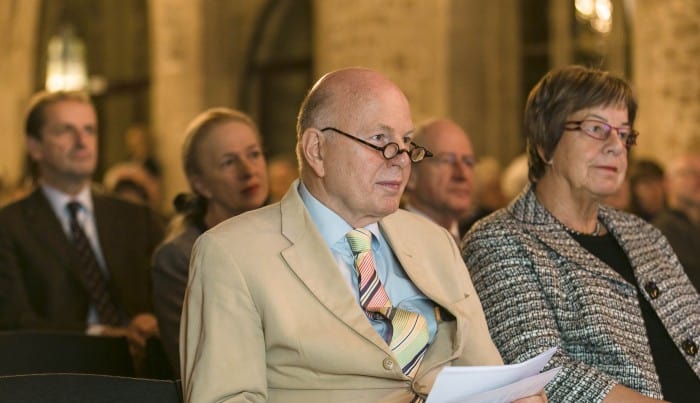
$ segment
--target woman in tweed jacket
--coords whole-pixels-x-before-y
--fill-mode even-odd
[[[525,129],[528,151],[530,184],[512,204],[481,221],[468,233],[463,242],[463,255],[484,308],[493,339],[507,363],[520,362],[556,345],[560,350],[548,365],[564,367],[562,371],[545,389],[551,402],[654,401],[663,397],[676,401],[700,401],[700,298],[666,240],[661,233],[638,217],[600,205],[601,201],[620,187],[625,174],[628,150],[635,142],[638,133],[632,129],[637,105],[629,85],[623,80],[601,71],[575,66],[547,73],[530,93],[525,112]]]

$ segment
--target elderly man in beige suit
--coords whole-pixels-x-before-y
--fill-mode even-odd
[[[503,362],[489,335],[479,299],[450,233],[420,216],[397,209],[412,165],[431,153],[412,142],[413,126],[408,101],[400,89],[378,72],[360,68],[350,68],[328,73],[315,84],[302,104],[297,127],[297,154],[301,162],[301,181],[295,181],[281,202],[229,219],[201,236],[194,248],[182,321],[180,350],[185,399],[190,402],[238,401],[303,402],[398,402],[421,401],[429,394],[439,370],[448,365],[498,365]],[[368,243],[365,249],[358,249],[357,233],[362,233]],[[396,320],[401,317],[414,325],[409,330]],[[545,397],[539,395],[527,399],[538,402]]]

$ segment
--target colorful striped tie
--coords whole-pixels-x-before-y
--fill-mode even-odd
[[[421,362],[429,340],[429,335],[426,320],[422,315],[411,311],[393,307],[389,298],[376,273],[374,258],[371,251],[371,240],[372,234],[367,230],[362,228],[350,231],[346,236],[352,251],[355,256],[355,269],[359,279],[359,292],[360,302],[368,317],[375,319],[388,319],[391,324],[391,332],[388,343],[403,371],[408,376],[413,377]]]

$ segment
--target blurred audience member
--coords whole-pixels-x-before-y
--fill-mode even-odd
[[[144,168],[147,173],[157,180],[161,178],[161,169],[160,164],[152,153],[152,140],[146,127],[142,124],[134,124],[127,129],[124,134],[124,139],[128,154],[128,161],[136,163]]]
[[[157,179],[147,172],[143,166],[134,162],[127,161],[115,164],[107,170],[103,178],[103,184],[106,190],[115,195],[130,201],[147,205],[157,211],[160,209],[160,186]]]
[[[668,207],[654,218],[653,223],[667,238],[682,264],[686,272],[695,285],[696,289],[700,290],[700,152],[696,151],[683,153],[670,164],[666,178],[668,197]]]
[[[288,190],[290,185],[298,178],[298,168],[296,158],[294,155],[280,154],[271,158],[268,162],[269,190],[270,191],[269,198],[270,202],[278,202]]]
[[[656,215],[664,209],[666,203],[666,199],[664,181],[664,172],[660,165],[653,161],[648,159],[640,159],[631,161],[628,174],[630,190],[630,212],[634,213],[647,221],[651,221]]]
[[[461,237],[458,222],[469,214],[472,208],[472,196],[474,183],[473,169],[476,162],[471,142],[464,130],[450,119],[435,119],[422,124],[416,129],[414,141],[432,151],[434,156],[424,160],[423,164],[413,164],[405,195],[407,199],[406,209],[424,215],[449,231],[458,242]]]
[[[488,215],[494,211],[502,207],[506,202],[501,186],[501,167],[498,161],[493,157],[488,156],[480,159],[475,165],[473,170],[474,174],[474,196],[471,210],[468,216],[460,221],[459,226],[459,231],[462,236],[470,229],[475,222]]]
[[[630,185],[628,176],[625,176],[621,185],[619,189],[611,195],[603,199],[603,204],[616,209],[624,211],[630,211],[631,197]]]
[[[507,204],[508,203],[517,197],[529,183],[528,178],[528,165],[527,154],[523,153],[515,157],[507,166],[502,174],[501,183],[502,191]]]
[[[188,126],[182,154],[183,168],[194,195],[178,195],[175,200],[176,210],[183,214],[174,219],[167,238],[154,254],[152,274],[155,312],[159,320],[161,336],[166,353],[177,373],[179,373],[178,347],[180,314],[188,278],[188,267],[192,247],[197,237],[205,231],[228,218],[262,206],[268,195],[268,181],[264,155],[257,127],[249,117],[241,112],[225,108],[212,108],[198,115]]]
[[[39,187],[28,196],[2,209],[0,215],[0,329],[84,330],[91,334],[126,335],[136,357],[142,356],[147,338],[158,335],[157,321],[151,312],[149,258],[154,248],[162,240],[163,229],[159,218],[147,207],[100,194],[90,187],[97,160],[98,129],[95,108],[87,95],[79,92],[42,92],[33,97],[25,124],[26,142],[29,155],[38,167]]]

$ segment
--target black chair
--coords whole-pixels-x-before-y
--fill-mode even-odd
[[[90,336],[82,333],[62,332],[16,331],[0,332],[0,375],[12,375],[50,373],[83,373],[125,376],[134,376],[134,368],[126,338],[122,337]]]
[[[139,375],[147,378],[160,379],[173,379],[177,378],[177,374],[175,374],[165,352],[160,338],[152,337],[147,340],[143,367],[143,373]]]
[[[0,376],[0,401],[18,403],[112,403],[179,403],[183,400],[179,381],[121,377],[103,375],[81,374],[36,374],[30,375]]]

